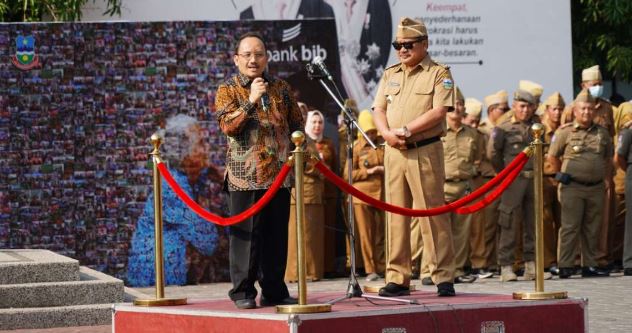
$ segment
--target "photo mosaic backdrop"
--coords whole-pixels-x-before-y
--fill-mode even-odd
[[[208,157],[220,176],[206,177],[205,184],[192,186],[197,201],[214,213],[226,215],[225,195],[221,191],[221,176],[223,172],[225,137],[219,130],[213,112],[216,86],[236,71],[232,58],[235,37],[247,31],[258,31],[269,41],[268,50],[277,57],[270,61],[270,73],[286,79],[296,88],[299,99],[326,112],[330,107],[320,85],[306,78],[303,65],[317,55],[338,60],[335,22],[331,20],[309,20],[297,25],[297,21],[96,23],[27,24],[0,24],[0,222],[0,248],[35,248],[48,249],[79,260],[82,264],[125,280],[128,251],[137,220],[151,191],[151,172],[147,156],[151,148],[148,138],[171,116],[182,113],[198,118],[209,146]],[[228,280],[227,243],[224,230],[218,227],[219,245],[212,256],[197,255],[194,248],[187,249],[188,283]],[[17,68],[22,59],[31,65],[30,69]],[[339,73],[337,61],[330,64],[333,73]],[[25,41],[31,35],[32,53]],[[287,30],[292,28],[292,38],[288,40]],[[18,38],[24,45],[16,48]],[[29,53],[29,58],[19,58]]]

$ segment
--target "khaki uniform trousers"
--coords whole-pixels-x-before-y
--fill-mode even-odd
[[[384,212],[372,206],[365,204],[354,204],[354,213],[357,227],[356,230],[356,235],[359,236],[359,242],[361,246],[361,252],[366,274],[375,273],[383,273],[385,268],[384,241],[385,233]]]
[[[385,169],[386,201],[394,205],[419,209],[437,207],[443,205],[443,186],[445,175],[443,149],[442,143],[438,142],[418,148],[400,151],[387,145],[385,153]],[[452,235],[449,219],[446,213],[420,220],[420,224],[424,246],[423,252],[429,259],[430,272],[434,283],[453,282],[454,274],[454,255]],[[406,286],[410,285],[412,257],[410,243],[411,232],[410,217],[387,213],[387,256],[386,281]]]
[[[543,229],[544,255],[544,267],[547,268],[556,264],[557,262],[558,235],[560,226],[561,216],[561,206],[557,194],[557,182],[551,177],[545,177],[544,180],[543,196],[544,194]]]
[[[606,181],[610,182],[611,186],[607,189],[603,198],[603,207],[602,220],[600,226],[600,232],[598,238],[599,239],[596,259],[599,266],[604,267],[608,265],[614,258],[611,257],[612,251],[615,226],[615,218],[616,212],[615,208],[616,204],[616,198],[615,189],[612,176],[606,176]]]
[[[411,243],[412,263],[413,271],[418,271],[421,279],[428,277],[431,277],[429,265],[429,256],[424,256],[423,245],[423,241],[421,229],[421,225],[420,221],[426,220],[424,223],[429,223],[427,220],[427,217],[414,217],[411,221]]]
[[[472,214],[458,214],[454,211],[449,213],[453,238],[455,258],[455,276],[461,276],[465,275],[464,268],[469,258],[470,250],[470,238],[471,230]],[[472,186],[470,181],[460,181],[458,182],[446,182],[445,187],[445,198],[446,202],[453,202],[463,197]]]
[[[500,266],[513,265],[515,259],[516,237],[517,230],[521,224],[522,226],[523,256],[524,261],[533,261],[535,257],[534,252],[534,198],[533,183],[532,179],[524,177],[521,175],[512,183],[502,195],[499,207],[499,217],[498,222],[500,226],[500,234],[498,248],[498,262]]]
[[[568,185],[560,185],[558,192],[559,198],[562,208],[562,213],[561,226],[559,232],[559,245],[558,263],[559,267],[566,268],[573,267],[575,260],[575,255],[579,239],[582,258],[582,266],[596,266],[597,262],[596,257],[598,249],[598,237],[602,219],[605,189],[604,183],[593,186],[586,186],[572,183]]]
[[[423,266],[422,265],[423,243],[420,222],[421,219],[426,219],[426,217],[412,217],[410,222],[411,228],[411,242],[412,270],[414,271],[421,272]],[[427,270],[427,266],[425,266],[427,275],[425,276],[429,276],[429,272]]]
[[[470,261],[473,269],[496,267],[496,251],[498,223],[498,207],[501,200],[496,200],[488,206],[472,215],[470,245]],[[480,177],[476,177],[473,181],[476,190],[493,178]]]
[[[306,279],[313,281],[319,280],[323,278],[324,270],[324,208],[322,204],[305,204],[304,207],[305,218],[303,238],[305,242],[305,247]],[[298,280],[297,256],[297,247],[296,228],[297,224],[296,213],[296,206],[293,202],[290,207],[290,217],[288,231],[288,249],[287,266],[285,274],[285,280],[293,282]]]

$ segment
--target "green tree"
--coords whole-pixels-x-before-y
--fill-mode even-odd
[[[0,20],[3,22],[28,22],[51,21],[77,21],[81,20],[81,8],[90,0],[0,0]],[[121,0],[107,0],[107,8],[104,14],[112,15],[120,15],[121,11]],[[97,0],[92,0],[94,4]]]
[[[632,80],[632,36],[632,25],[630,21],[632,14],[632,1],[628,0],[571,0],[573,54],[575,82],[579,82],[582,69],[596,64],[600,65],[604,79],[609,79],[613,81],[613,87],[616,91],[616,81],[620,80],[628,82]]]

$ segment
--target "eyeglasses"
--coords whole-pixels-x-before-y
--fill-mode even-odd
[[[403,42],[401,43],[396,41],[392,42],[392,46],[393,46],[395,50],[399,51],[402,47],[406,49],[407,50],[409,50],[413,48],[415,43],[421,42],[425,39],[419,39],[419,40],[408,42]]]
[[[237,54],[241,57],[248,60],[252,58],[254,55],[255,60],[258,60],[263,58],[264,56],[265,58],[265,53],[254,53],[246,52],[248,53],[243,53]]]

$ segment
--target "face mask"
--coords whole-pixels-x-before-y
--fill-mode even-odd
[[[589,91],[592,96],[595,97],[601,97],[603,93],[603,85],[594,85],[596,86],[589,87]]]

